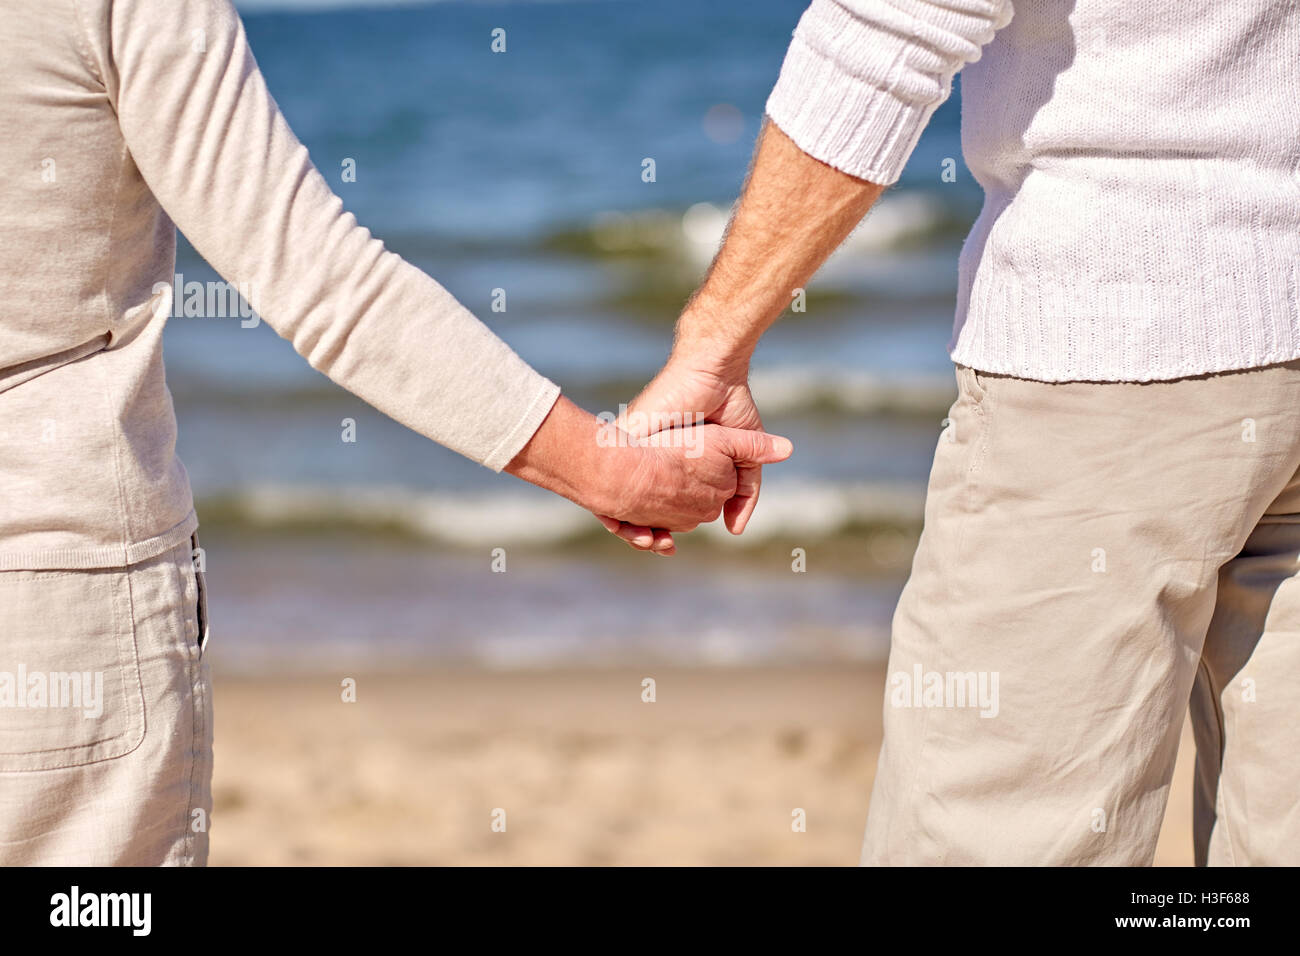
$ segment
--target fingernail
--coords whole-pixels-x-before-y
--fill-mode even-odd
[[[793,451],[793,446],[791,441],[783,437],[774,437],[773,442],[773,447],[776,454],[789,456]]]

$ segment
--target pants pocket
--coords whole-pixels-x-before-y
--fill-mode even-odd
[[[0,572],[0,773],[59,769],[111,759],[139,747],[145,732],[144,707],[127,569],[71,572]]]
[[[955,364],[959,391],[967,396],[977,405],[982,403],[987,393],[986,385],[981,374],[972,368],[961,364]]]
[[[206,577],[205,576],[206,554],[200,544],[197,532],[191,536],[189,568],[187,572],[190,588],[189,593],[193,594],[195,602],[194,613],[195,628],[190,636],[197,646],[199,655],[202,656],[207,647],[209,632]]]

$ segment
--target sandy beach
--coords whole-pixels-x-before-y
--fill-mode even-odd
[[[882,666],[841,665],[794,668],[492,671],[444,669],[392,674],[252,678],[217,674],[215,803],[210,863],[220,865],[855,865],[879,743]],[[1190,865],[1190,740],[1186,730],[1156,865]],[[356,703],[342,703],[340,681],[346,676],[356,679]],[[791,832],[792,811],[806,812],[806,832]],[[655,703],[641,701],[646,676],[655,679]],[[504,810],[505,832],[493,832],[494,811]]]

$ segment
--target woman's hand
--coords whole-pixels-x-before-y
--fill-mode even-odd
[[[618,432],[636,454],[635,468],[613,489],[608,508],[591,508],[601,515],[632,525],[647,526],[673,531],[689,531],[701,524],[716,520],[732,500],[754,492],[753,478],[762,464],[784,461],[793,452],[789,440],[757,431],[707,424],[660,431],[641,439],[622,431]]]
[[[631,434],[615,424],[603,423],[562,396],[531,440],[505,470],[563,496],[601,516],[605,523],[683,531],[716,519],[731,499],[755,492],[750,477],[760,465],[784,460],[793,452],[790,441],[761,432],[711,424],[667,430],[643,437]],[[658,553],[672,554],[671,539],[668,547],[656,549]]]
[[[633,436],[670,435],[665,430],[682,421],[701,421],[762,434],[762,422],[748,385],[748,354],[722,359],[713,350],[680,340],[666,365],[631,404],[622,423]],[[734,534],[742,533],[756,505],[761,484],[761,461],[738,462],[736,491],[723,507],[724,525]],[[605,527],[637,549],[671,554],[674,547],[670,528],[601,515]]]

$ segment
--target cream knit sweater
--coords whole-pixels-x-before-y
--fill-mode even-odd
[[[494,469],[501,469],[529,439],[556,400],[558,388],[533,371],[434,281],[393,254],[346,213],[278,111],[249,50],[239,18],[227,0],[6,0],[0,7],[0,262],[0,570],[119,566],[157,555],[187,538],[196,525],[188,478],[174,452],[175,422],[163,372],[161,333],[171,306],[176,223],[224,278],[251,292],[253,308],[315,367],[405,425]]]
[[[984,208],[962,250],[952,358],[977,369],[1040,380],[1148,381],[1260,366],[1300,358],[1300,4],[1295,0],[1014,0],[985,0],[814,0],[799,25],[767,109],[772,120],[806,152],[853,175],[883,184],[895,183],[922,130],[962,66],[962,146],[969,169],[985,190]]]

